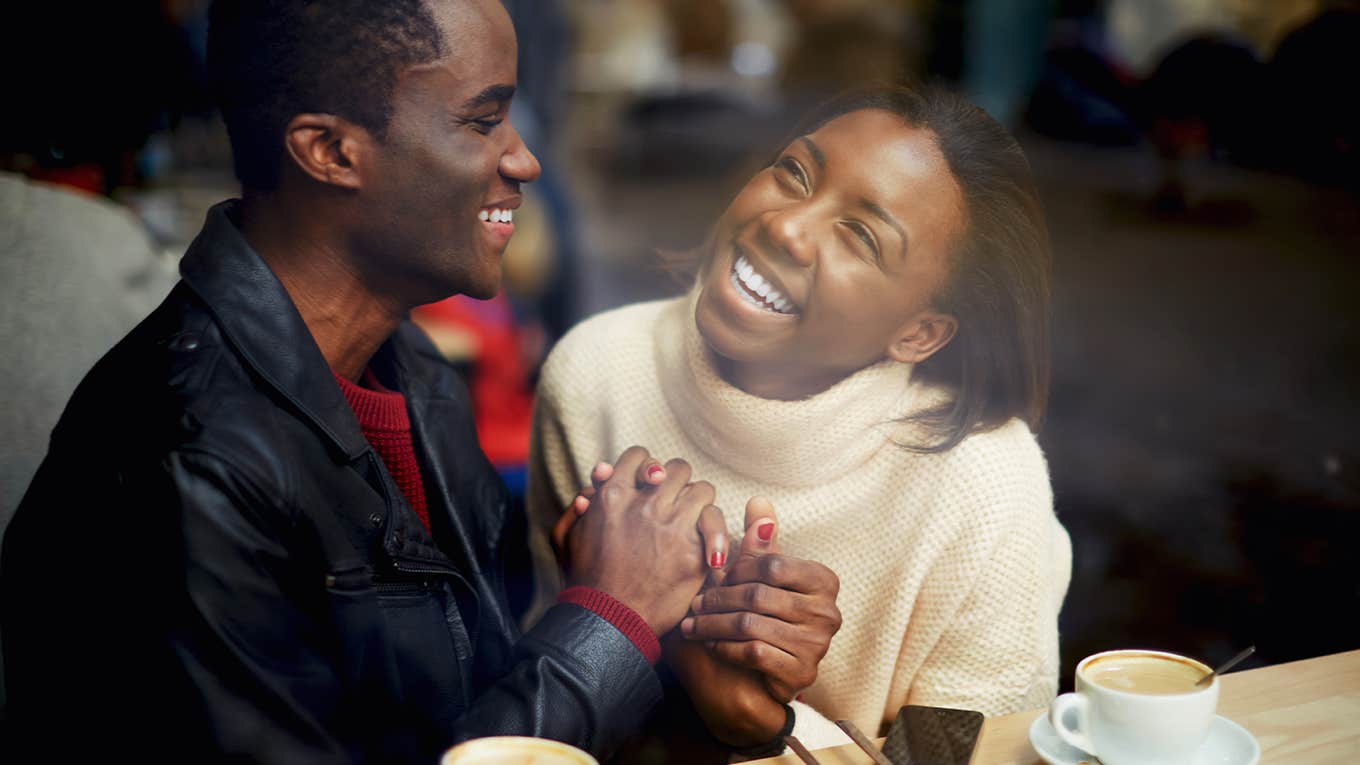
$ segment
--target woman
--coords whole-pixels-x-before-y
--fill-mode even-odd
[[[865,731],[880,731],[905,703],[975,709],[991,716],[1044,705],[1055,695],[1058,670],[1057,616],[1070,574],[1070,541],[1055,517],[1044,458],[1033,435],[1045,408],[1048,379],[1050,258],[1046,230],[1026,159],[1012,138],[978,109],[944,92],[883,89],[848,94],[820,109],[774,161],[749,181],[714,226],[695,287],[682,298],[629,306],[590,318],[561,340],[542,371],[531,461],[530,513],[543,538],[599,461],[634,443],[689,459],[696,475],[714,484],[731,528],[748,528],[740,514],[746,498],[763,495],[774,504],[783,550],[825,564],[839,575],[842,627],[801,699],[829,719],[849,719]]]

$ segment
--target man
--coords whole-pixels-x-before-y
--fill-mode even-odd
[[[168,299],[94,367],[72,398],[5,540],[2,588],[10,743],[29,756],[55,759],[109,752],[147,762],[192,761],[434,763],[441,750],[466,737],[496,734],[546,735],[607,755],[658,701],[657,637],[681,622],[706,573],[696,523],[714,493],[677,460],[659,467],[641,448],[626,451],[573,534],[571,587],[534,628],[521,637],[507,601],[507,574],[523,551],[521,520],[476,444],[466,395],[428,341],[404,319],[411,307],[459,293],[493,296],[521,185],[536,179],[539,166],[506,118],[515,83],[516,40],[505,12],[494,0],[430,3],[414,0],[243,0],[214,7],[209,58],[221,95],[244,199],[215,206],[180,266],[183,278]]]

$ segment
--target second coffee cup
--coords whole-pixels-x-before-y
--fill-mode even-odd
[[[1219,692],[1218,677],[1201,686],[1195,683],[1212,670],[1197,660],[1171,653],[1139,649],[1125,649],[1094,654],[1080,661],[1075,672],[1075,692],[1060,695],[1050,707],[1050,720],[1057,733],[1068,743],[1096,756],[1107,765],[1185,765],[1192,762],[1195,752],[1204,742],[1215,715]]]

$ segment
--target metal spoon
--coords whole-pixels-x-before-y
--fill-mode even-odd
[[[1201,678],[1194,685],[1201,686],[1209,682],[1214,676],[1223,674],[1230,669],[1254,653],[1255,649],[1254,645],[1248,647]]]

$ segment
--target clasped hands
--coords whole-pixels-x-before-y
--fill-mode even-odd
[[[689,695],[698,713],[716,738],[738,748],[771,740],[785,723],[783,705],[811,684],[842,618],[834,602],[840,585],[835,574],[822,564],[781,554],[778,543],[778,522],[771,503],[757,496],[746,502],[745,533],[734,554],[722,512],[714,505],[715,491],[706,481],[691,482],[691,467],[677,458],[663,465],[640,446],[626,449],[615,464],[601,463],[592,471],[591,485],[583,488],[555,525],[551,537],[569,585],[586,585],[605,591],[637,612],[662,640],[664,658]]]

